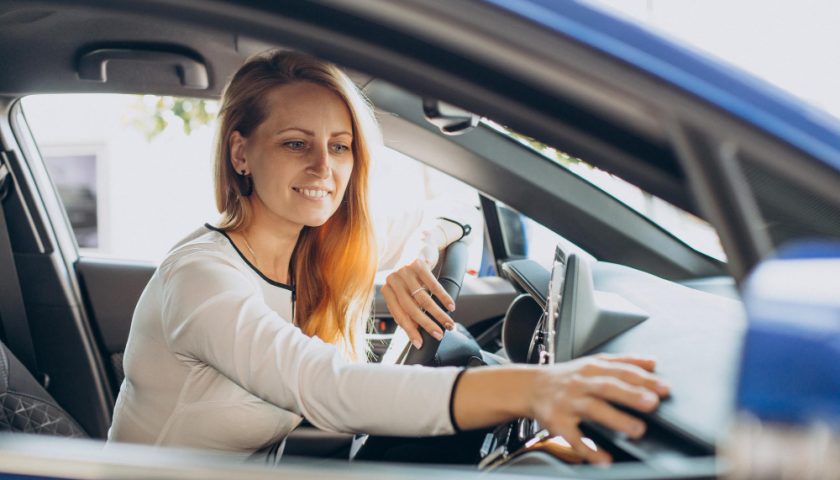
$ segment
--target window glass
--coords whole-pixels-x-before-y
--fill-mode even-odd
[[[696,250],[717,259],[725,261],[726,257],[714,228],[703,220],[667,202],[644,191],[620,178],[590,165],[581,160],[531,138],[517,133],[499,124],[483,119],[484,123],[500,133],[512,138],[589,182],[655,223]]]
[[[387,148],[376,156],[371,175],[371,196],[370,201],[378,238],[390,244],[379,249],[387,257],[380,260],[383,271],[378,278],[380,284],[399,256],[406,260],[415,253],[419,242],[418,228],[425,222],[426,226],[434,224],[436,217],[452,218],[469,224],[473,231],[468,241],[469,251],[467,274],[477,277],[480,267],[483,250],[483,217],[480,211],[479,194],[475,189],[462,182],[396,151]]]
[[[527,216],[498,201],[499,214],[506,245],[510,254],[519,255],[532,260],[551,270],[556,246],[560,245],[566,252],[574,252],[586,258],[593,259],[592,255],[553,231]]]
[[[22,100],[23,110],[54,185],[64,205],[82,255],[111,257],[159,262],[176,242],[203,224],[217,220],[213,190],[212,165],[217,101],[142,95],[96,94],[30,95]],[[477,271],[481,256],[482,216],[477,212],[478,196],[474,189],[413,159],[387,148],[374,154],[375,160],[371,175],[371,205],[378,232],[395,255],[409,252],[414,227],[424,218],[443,216],[469,217],[479,239],[471,244],[470,270]]]
[[[159,262],[177,240],[215,217],[211,170],[214,127],[206,118],[216,115],[216,102],[153,96],[86,94],[29,96],[22,100],[23,110],[50,175],[67,210],[82,255],[105,256]],[[205,111],[204,119],[195,113],[200,107]],[[85,163],[83,170],[75,169],[81,161]]]

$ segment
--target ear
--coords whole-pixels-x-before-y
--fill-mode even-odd
[[[248,173],[250,173],[249,167],[246,160],[245,151],[246,138],[241,135],[239,131],[233,131],[230,136],[229,143],[230,153],[230,160],[235,171],[239,174],[244,170]]]

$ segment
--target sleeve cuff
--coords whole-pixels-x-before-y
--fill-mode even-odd
[[[460,227],[462,231],[462,233],[460,237],[452,243],[462,240],[465,237],[471,233],[472,227],[468,224],[463,224],[457,221],[450,218],[444,217],[437,217],[437,219],[452,223]]]
[[[458,385],[463,375],[466,371],[466,368],[460,370],[456,376],[452,386],[449,403],[449,416],[451,424],[455,433],[461,433],[462,429],[458,425],[456,422],[454,412],[454,404],[455,392]]]

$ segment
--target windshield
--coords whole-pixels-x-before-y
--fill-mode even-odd
[[[599,169],[563,152],[487,119],[482,119],[483,123],[497,131],[515,140],[587,181],[650,220],[682,241],[695,250],[724,262],[726,257],[718,237],[713,227],[703,220],[661,199],[646,192],[614,175]]]

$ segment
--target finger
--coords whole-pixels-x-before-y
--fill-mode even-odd
[[[426,286],[430,290],[432,294],[436,296],[441,303],[443,305],[451,312],[455,310],[455,302],[426,266],[420,262],[416,262],[413,268],[421,283]]]
[[[422,292],[416,294],[415,299],[417,303],[421,308],[425,309],[427,313],[431,314],[442,325],[449,330],[454,329],[454,322],[449,315],[444,312],[431,297],[428,293]]]
[[[656,409],[659,404],[659,398],[657,394],[643,387],[629,384],[614,377],[602,376],[604,377],[589,377],[585,379],[585,392],[601,399],[621,404],[643,412],[650,412]]]
[[[664,397],[670,393],[670,389],[666,382],[649,371],[640,367],[635,364],[606,360],[608,361],[597,361],[590,364],[585,367],[585,374],[596,376],[609,376],[618,378],[629,384],[640,386],[655,392],[659,395]]]
[[[622,432],[632,438],[639,438],[644,435],[646,428],[644,422],[632,416],[617,409],[604,401],[594,397],[583,397],[576,405],[577,414],[581,417],[594,421],[611,429]]]
[[[410,295],[407,295],[400,298],[400,305],[408,315],[412,321],[421,327],[438,340],[442,340],[443,336],[443,331],[439,325],[421,309]]]
[[[670,393],[670,387],[664,380],[634,365],[626,363],[614,362],[604,369],[605,374],[618,378],[627,383],[640,386],[655,392],[662,397],[667,397]]]
[[[382,286],[381,292],[391,314],[397,323],[406,333],[412,344],[418,349],[422,347],[422,337],[419,332],[416,325],[403,310],[395,296],[393,291],[389,285]]]
[[[627,354],[612,354],[604,353],[596,355],[597,358],[611,362],[616,362],[632,364],[650,372],[654,372],[656,365],[656,360],[652,358],[637,355]]]
[[[404,279],[398,276],[394,276],[393,278],[389,277],[396,297],[402,309],[412,321],[430,333],[436,340],[441,340],[443,336],[443,331],[427,314],[420,309],[415,298],[410,295],[409,287],[406,283]]]
[[[593,464],[604,465],[611,463],[612,459],[611,455],[605,451],[589,445],[583,440],[581,431],[575,426],[560,429],[552,433],[560,436],[567,441],[574,451],[586,461]]]

